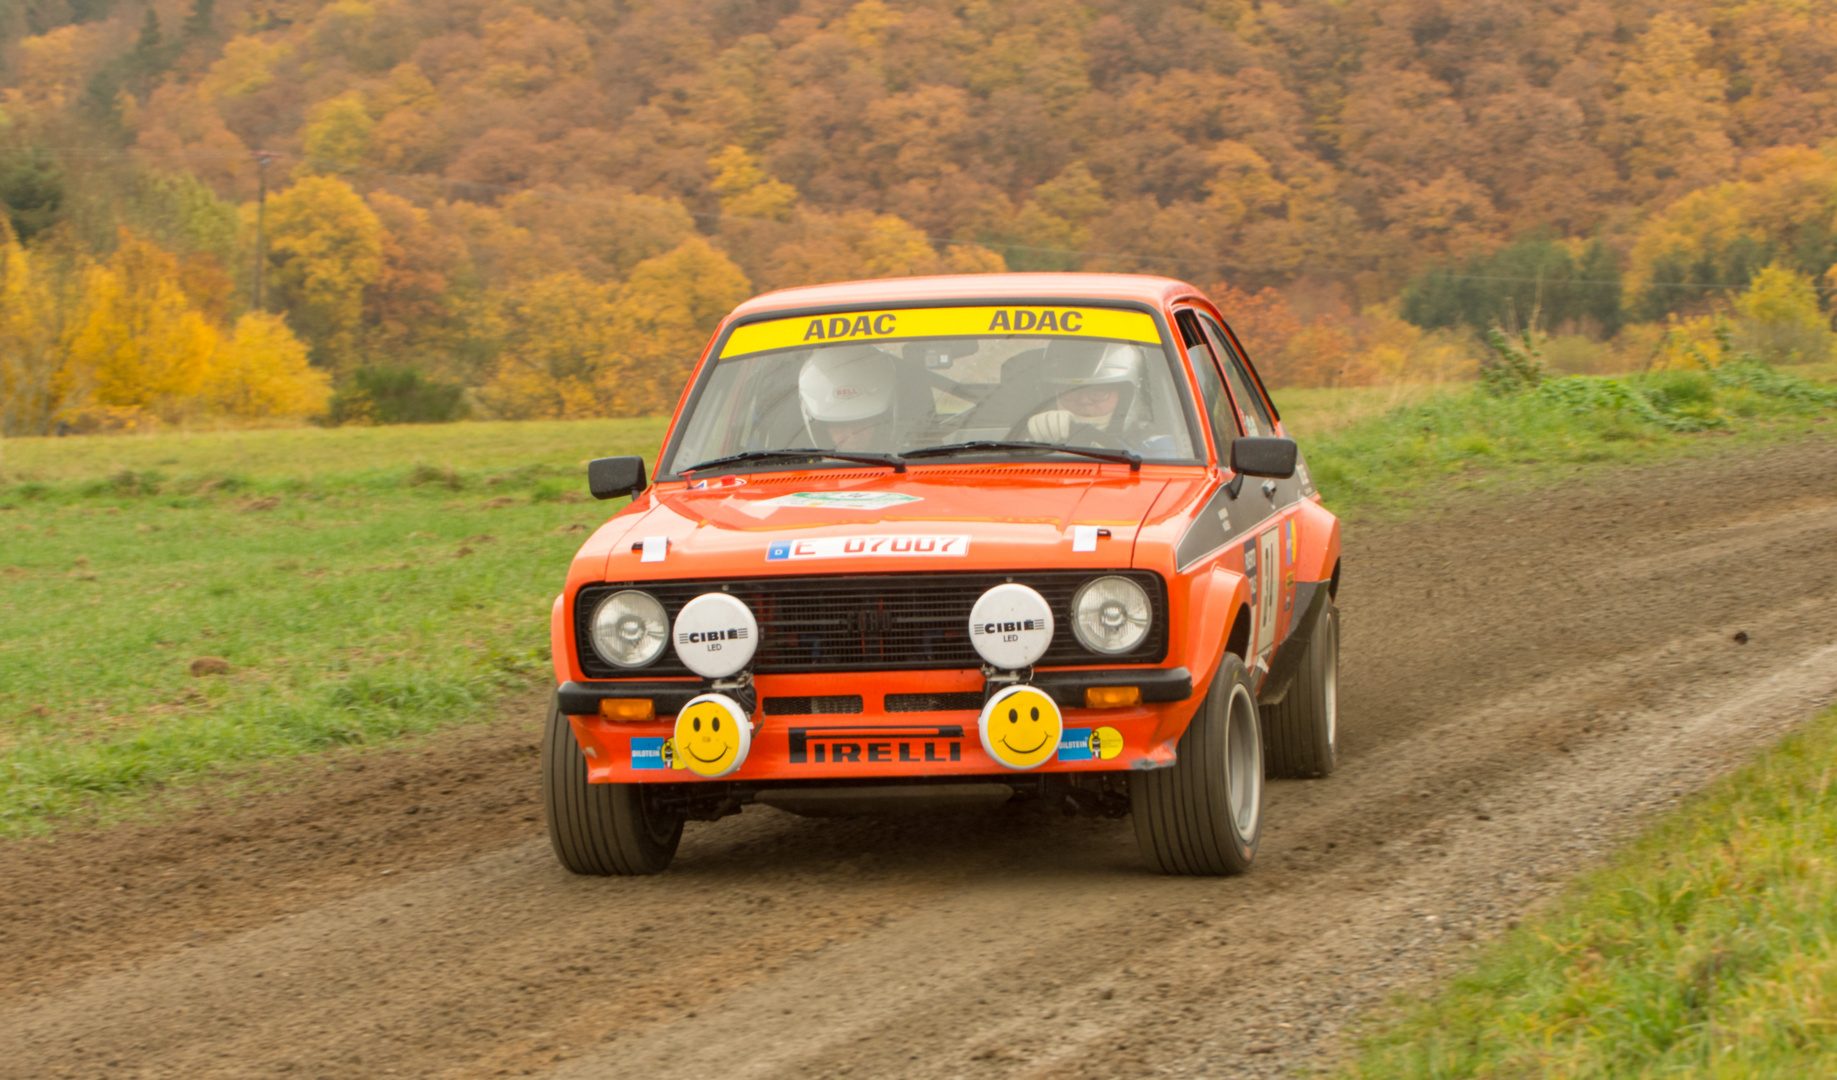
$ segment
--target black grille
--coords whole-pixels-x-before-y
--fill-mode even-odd
[[[850,715],[863,713],[863,698],[859,695],[830,695],[826,696],[772,696],[763,699],[763,711],[766,716],[824,715]]]
[[[885,696],[885,711],[891,713],[946,711],[979,711],[985,702],[984,694],[980,691],[971,692],[891,694]]]
[[[762,631],[753,669],[761,674],[866,670],[978,668],[982,662],[970,643],[967,624],[970,609],[985,590],[1010,580],[1038,590],[1053,609],[1056,627],[1052,645],[1036,666],[1157,663],[1166,653],[1166,590],[1160,575],[1145,571],[1049,571],[1006,574],[970,573],[910,575],[865,575],[611,583],[583,586],[575,602],[575,631],[584,673],[591,678],[648,677],[690,674],[668,646],[655,662],[642,669],[623,669],[602,660],[590,645],[590,623],[597,602],[608,594],[626,588],[642,589],[658,599],[672,622],[686,602],[709,591],[727,591],[749,605]],[[1080,585],[1094,578],[1113,574],[1130,578],[1147,590],[1155,608],[1149,633],[1140,646],[1127,654],[1104,656],[1085,650],[1077,641],[1070,623],[1070,603]]]

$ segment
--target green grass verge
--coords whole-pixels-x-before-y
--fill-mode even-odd
[[[654,420],[9,441],[0,512],[0,835],[36,831],[58,816],[104,806],[229,766],[344,744],[372,742],[480,718],[504,688],[548,678],[547,613],[580,540],[615,508],[583,499],[585,458],[605,453],[654,453],[664,425]],[[190,663],[203,656],[228,661],[228,675],[192,676]]]
[[[1521,926],[1488,950],[1474,972],[1366,1039],[1360,1055],[1339,1074],[1364,1080],[1488,1077],[1808,1077],[1837,1075],[1837,802],[1837,712],[1829,712],[1660,821],[1607,868],[1576,883],[1551,913]]]
[[[1450,388],[1381,413],[1334,421],[1346,411],[1320,407],[1301,412],[1296,424],[1312,473],[1329,506],[1339,511],[1402,510],[1449,491],[1499,483],[1539,483],[1591,466],[1632,464],[1685,455],[1714,453],[1742,445],[1797,438],[1826,430],[1837,407],[1837,390],[1799,374],[1740,363],[1715,371],[1674,371],[1612,379],[1580,376],[1557,379],[1510,396],[1494,396],[1477,387]],[[1279,408],[1287,409],[1291,394],[1277,394]]]

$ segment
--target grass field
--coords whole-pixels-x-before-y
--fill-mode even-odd
[[[481,716],[505,685],[547,678],[546,616],[575,547],[612,507],[584,500],[584,459],[602,454],[655,452],[662,421],[624,421],[10,440],[0,514],[0,834],[37,829],[50,819],[231,765],[436,728]],[[192,676],[191,663],[207,656],[228,662],[226,675]]]
[[[1542,483],[1588,468],[1635,464],[1680,455],[1716,453],[1738,445],[1799,438],[1828,429],[1837,409],[1837,390],[1817,377],[1834,373],[1816,367],[1783,371],[1733,365],[1721,372],[1675,371],[1613,379],[1577,377],[1553,381],[1536,390],[1498,398],[1466,386],[1405,392],[1374,389],[1341,392],[1291,391],[1276,397],[1302,443],[1313,473],[1329,505],[1340,511],[1403,513],[1450,490],[1488,485]],[[1393,407],[1380,409],[1386,393],[1401,398]]]
[[[1456,1077],[1825,1077],[1837,1075],[1837,778],[1837,712],[1830,712],[1672,814],[1621,854],[1613,866],[1579,881],[1550,915],[1526,923],[1489,949],[1475,972],[1368,1038],[1362,1054],[1342,1075],[1361,1080],[1437,1080]]]
[[[0,446],[0,836],[43,829],[66,815],[114,812],[148,791],[253,762],[431,730],[483,717],[505,688],[548,679],[546,614],[580,538],[617,507],[584,500],[584,462],[595,455],[655,452],[664,422],[648,419],[10,440]],[[1822,425],[1832,410],[1823,400],[1711,384],[1704,378],[1659,380],[1665,416],[1714,424],[1701,432],[1679,431],[1619,403],[1584,409],[1551,397],[1488,398],[1467,387],[1294,391],[1277,395],[1331,506],[1340,510],[1408,508],[1412,499],[1454,486],[1512,481],[1586,465],[1709,451],[1734,441],[1800,437]],[[207,657],[227,662],[227,674],[193,676],[192,663]]]

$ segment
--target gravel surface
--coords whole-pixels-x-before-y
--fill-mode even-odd
[[[1411,523],[1348,528],[1345,545],[1342,771],[1326,781],[1272,783],[1258,868],[1243,879],[1169,880],[1143,871],[1129,821],[1070,820],[1020,805],[987,816],[898,822],[804,820],[764,808],[689,830],[675,869],[651,880],[584,880],[561,872],[545,847],[535,796],[541,699],[519,699],[500,723],[439,745],[303,762],[276,794],[220,798],[162,822],[0,845],[0,1077],[111,1076],[995,1077],[1277,1076],[1323,1067],[1343,1051],[1346,1025],[1395,992],[1423,990],[1648,818],[1808,716],[1837,690],[1837,447],[1817,442],[1595,477],[1544,493],[1463,497]]]

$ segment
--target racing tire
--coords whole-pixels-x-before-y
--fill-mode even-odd
[[[1326,777],[1333,772],[1337,761],[1337,689],[1339,658],[1339,609],[1329,603],[1318,619],[1288,692],[1279,703],[1262,707],[1263,733],[1268,777],[1295,779]]]
[[[1237,875],[1251,868],[1260,838],[1264,771],[1260,723],[1248,673],[1240,657],[1226,653],[1206,697],[1177,744],[1177,762],[1170,768],[1130,773],[1131,804],[1139,846],[1148,862],[1163,873],[1183,875]]]
[[[668,868],[676,852],[683,832],[683,818],[658,812],[647,797],[644,784],[589,784],[585,757],[569,723],[552,697],[545,727],[542,768],[545,817],[551,846],[559,862],[571,872],[584,875],[623,876],[656,874]]]

